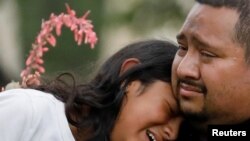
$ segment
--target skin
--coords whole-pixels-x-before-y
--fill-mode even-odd
[[[124,99],[122,108],[111,135],[111,141],[149,141],[149,139],[146,132],[149,131],[154,135],[157,141],[161,141],[172,140],[176,139],[179,130],[179,126],[182,120],[182,119],[178,114],[178,110],[176,100],[172,92],[170,83],[168,83],[161,81],[157,81],[146,87],[142,85],[140,81],[133,81],[127,89],[126,97]]]
[[[236,124],[244,121],[250,119],[250,114],[249,110],[250,102],[250,68],[245,59],[245,51],[243,46],[235,39],[235,24],[237,23],[239,15],[235,10],[223,7],[221,8],[216,8],[202,4],[196,4],[192,9],[190,13],[177,36],[177,40],[179,45],[179,49],[176,55],[173,65],[173,75],[172,80],[174,93],[176,93],[179,100],[181,110],[194,124],[203,129],[207,127],[206,124]]]

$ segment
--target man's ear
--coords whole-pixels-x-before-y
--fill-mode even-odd
[[[128,58],[130,59],[126,59],[123,63],[120,70],[120,76],[122,74],[131,68],[141,63],[140,62],[137,58]]]

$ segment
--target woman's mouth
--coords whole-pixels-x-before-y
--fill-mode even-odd
[[[148,130],[147,129],[146,134],[148,137],[150,141],[157,141],[153,133]]]

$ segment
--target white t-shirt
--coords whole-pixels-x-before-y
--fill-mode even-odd
[[[30,89],[12,89],[0,93],[0,140],[3,141],[75,141],[68,124],[65,114],[64,108],[64,104],[60,101],[56,99],[53,95],[39,91]]]

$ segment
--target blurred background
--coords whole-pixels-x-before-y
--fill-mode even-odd
[[[20,81],[20,73],[25,67],[25,61],[29,53],[31,46],[40,30],[42,19],[47,20],[52,12],[58,15],[63,12],[66,12],[65,3],[69,4],[71,8],[75,10],[78,16],[82,16],[88,10],[92,11],[87,19],[91,19],[94,25],[94,29],[97,34],[99,40],[94,49],[90,49],[89,45],[84,44],[79,47],[74,41],[73,34],[68,28],[62,28],[62,35],[57,38],[57,44],[55,48],[50,48],[50,51],[44,55],[45,65],[46,71],[44,76],[49,78],[54,77],[58,74],[66,71],[73,72],[82,77],[78,78],[83,80],[91,75],[104,60],[116,51],[129,43],[143,39],[169,39],[175,42],[175,37],[193,3],[193,0],[0,0],[0,82],[0,86],[4,86],[11,81]]]

